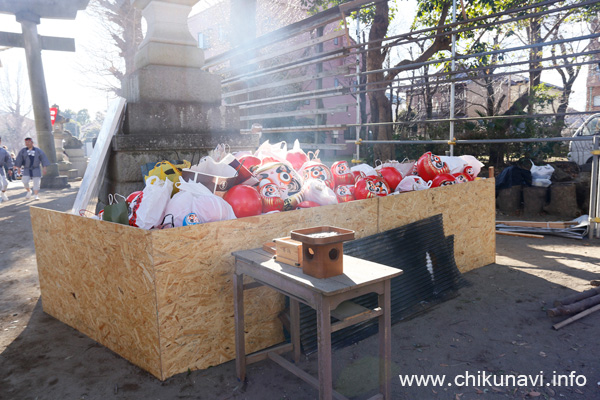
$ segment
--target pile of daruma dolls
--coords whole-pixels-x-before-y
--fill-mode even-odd
[[[233,187],[224,194],[223,199],[231,205],[237,218],[253,215],[314,207],[395,194],[411,191],[468,182],[475,179],[483,165],[472,156],[450,157],[438,156],[428,152],[424,154],[415,162],[388,161],[374,168],[366,164],[359,164],[351,168],[347,161],[336,161],[329,167],[317,158],[311,158],[296,145],[293,150],[277,154],[271,151],[263,152],[259,150],[253,154],[236,154],[236,158],[252,173],[258,182],[255,186],[241,184]]]

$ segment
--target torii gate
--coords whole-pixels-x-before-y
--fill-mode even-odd
[[[35,123],[39,146],[47,155],[51,163],[42,179],[42,187],[62,188],[67,186],[67,177],[59,177],[58,167],[51,122],[48,98],[41,55],[41,50],[75,51],[74,39],[54,37],[47,37],[38,35],[37,28],[41,18],[62,19],[75,19],[78,10],[84,10],[90,0],[0,0],[0,13],[15,15],[16,21],[20,23],[22,28],[22,34],[4,32],[0,32],[0,46],[15,47],[20,47],[25,49]]]

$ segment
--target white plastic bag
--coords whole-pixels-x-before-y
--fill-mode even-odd
[[[376,169],[367,164],[363,163],[364,164],[359,164],[350,168],[352,172],[359,171],[357,172],[362,172],[367,176],[378,176]]]
[[[210,190],[200,183],[192,182],[187,182],[181,178],[177,185],[179,190],[168,203],[165,210],[165,215],[172,215],[173,219],[173,226],[178,227],[183,226],[183,220],[189,213],[195,213],[201,223],[212,222],[232,219],[236,218],[232,208],[227,202],[220,197],[213,194]]]
[[[337,204],[338,202],[337,198],[334,191],[325,184],[325,182],[319,179],[309,179],[304,182],[302,189],[303,199],[306,201],[312,201],[321,205]]]
[[[230,146],[227,144],[218,144],[215,149],[209,152],[208,156],[210,157],[217,162],[221,162],[225,156],[229,155]]]
[[[395,160],[390,160],[377,166],[375,169],[378,171],[385,167],[392,167],[396,169],[400,172],[402,176],[410,175],[415,163],[414,161],[409,161],[408,159],[404,159],[401,163]]]
[[[262,160],[268,157],[280,162],[289,163],[286,161],[287,151],[287,143],[284,141],[275,144],[271,144],[268,140],[261,144],[257,150],[254,155]]]
[[[465,155],[458,157],[461,158],[468,166],[472,167],[473,171],[473,177],[477,177],[479,174],[484,164],[482,163],[473,156],[471,155]],[[464,171],[460,171],[458,172],[462,172]]]
[[[545,179],[550,180],[551,177],[554,171],[554,169],[552,166],[548,165],[541,166],[537,166],[531,161],[532,165],[531,170],[530,169],[533,181],[534,180],[539,179]]]
[[[146,179],[146,185],[143,191],[143,200],[136,212],[136,225],[141,228],[146,229],[150,229],[162,222],[165,214],[165,208],[171,196],[173,188],[173,184],[168,178],[164,181],[156,176],[151,176]]]
[[[410,175],[403,178],[396,188],[394,193],[399,193],[411,191],[415,191],[427,189],[431,187],[432,181],[427,182],[419,176],[415,175]]]

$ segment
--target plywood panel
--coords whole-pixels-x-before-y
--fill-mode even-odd
[[[202,369],[234,359],[233,297],[231,277],[234,269],[232,252],[259,247],[277,237],[288,236],[292,229],[329,225],[355,230],[357,239],[443,212],[446,235],[455,235],[455,251],[457,263],[462,272],[494,262],[495,243],[494,226],[494,180],[482,180],[466,184],[334,205],[173,229],[149,231],[37,208],[31,208],[32,220],[44,310],[106,346],[161,379],[192,369]],[[263,287],[245,291],[246,349],[253,352],[283,341],[282,327],[277,317],[284,306],[284,298],[270,289]]]
[[[255,248],[277,237],[288,236],[292,229],[321,225],[333,225],[355,230],[357,238],[377,233],[377,198],[372,200],[279,213],[161,231],[152,231],[156,275],[162,357],[165,376],[169,376],[192,369],[201,369],[228,361],[235,357],[234,334],[232,276],[234,269],[234,259],[231,253],[238,250]],[[284,298],[269,288],[258,288],[245,292],[246,347],[249,353],[280,343],[283,339],[282,327],[277,317],[284,307]]]
[[[99,342],[157,377],[162,378],[158,339],[153,264],[150,248],[150,232],[135,228],[38,208],[30,207],[43,307],[44,311]]]
[[[460,271],[463,272],[495,262],[495,179],[480,179],[472,182],[414,192],[409,192],[394,196],[380,198],[380,210],[379,219],[380,231],[388,230],[438,214],[443,214],[445,235],[455,235],[455,259]]]

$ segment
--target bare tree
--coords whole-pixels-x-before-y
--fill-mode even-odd
[[[16,67],[16,71],[12,71],[8,68],[4,68],[4,73],[0,82],[0,135],[2,138],[2,144],[7,146],[9,150],[15,152],[23,146],[23,139],[28,136],[36,139],[36,134],[33,121],[26,116],[31,113],[32,109],[31,103],[28,100],[28,88],[24,76],[23,68],[20,62]]]
[[[125,76],[134,71],[134,58],[138,47],[142,40],[141,18],[141,12],[133,6],[129,0],[92,0],[89,5],[88,10],[94,16],[104,31],[104,35],[94,48],[86,49],[94,62],[86,64],[87,73],[104,78],[103,82],[97,84],[97,88],[123,96],[121,83]]]

